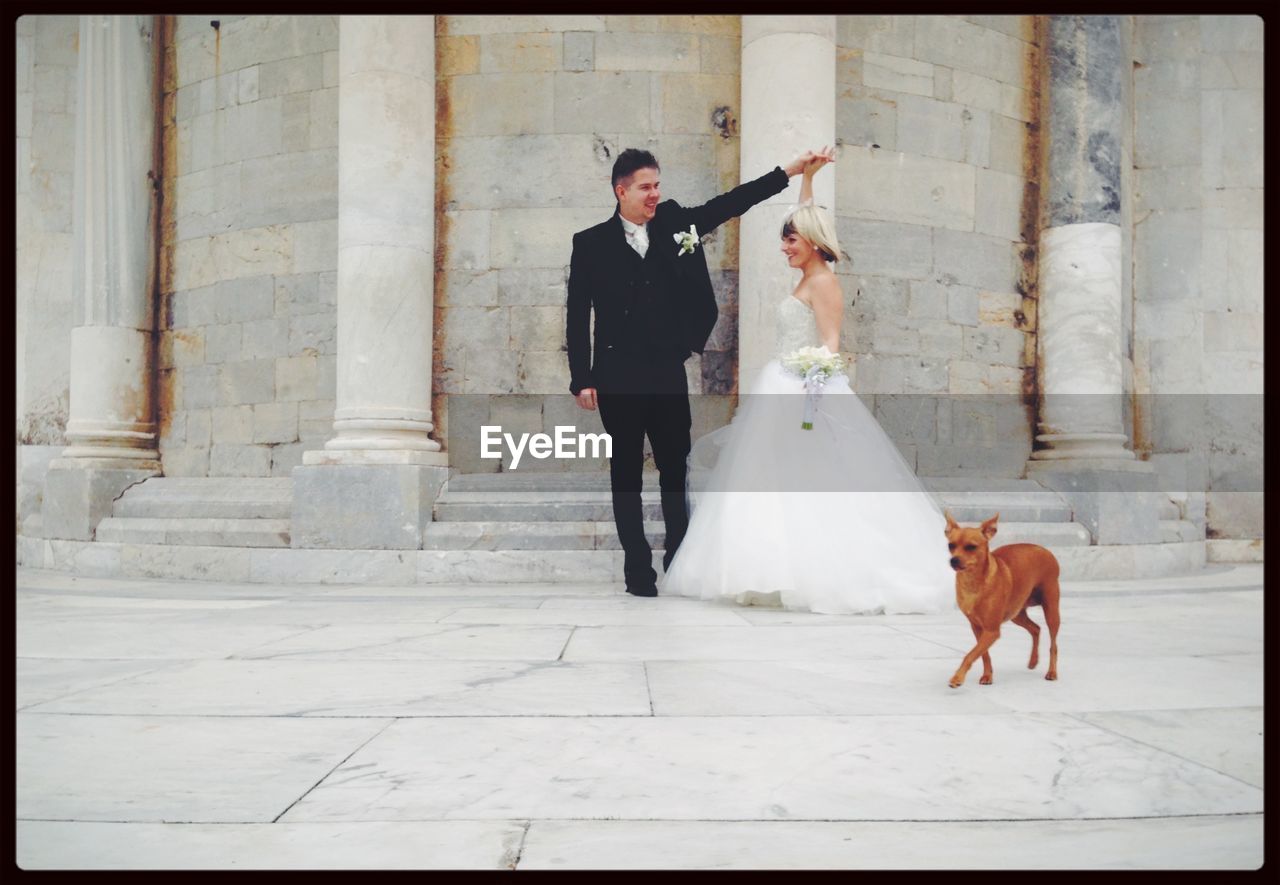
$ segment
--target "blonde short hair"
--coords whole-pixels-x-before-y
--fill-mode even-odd
[[[833,222],[826,210],[807,203],[792,210],[784,219],[780,236],[784,238],[794,233],[809,241],[826,261],[835,262],[839,261],[840,251]]]

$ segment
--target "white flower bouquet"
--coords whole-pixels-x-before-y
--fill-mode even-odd
[[[801,428],[805,430],[812,430],[817,403],[817,398],[821,395],[823,386],[834,376],[844,371],[846,367],[845,361],[839,353],[833,353],[824,345],[819,347],[804,347],[783,356],[780,362],[784,368],[801,378],[804,384],[806,396]]]

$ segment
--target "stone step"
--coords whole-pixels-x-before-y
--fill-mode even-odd
[[[208,500],[291,500],[293,492],[292,478],[286,477],[200,477],[153,477],[126,490],[125,496],[132,497],[155,496],[170,496]]]
[[[292,505],[291,500],[219,500],[163,495],[132,496],[127,493],[113,504],[112,513],[114,517],[129,518],[140,518],[225,519],[230,518],[290,520]]]
[[[540,502],[487,501],[471,503],[438,500],[434,508],[434,520],[440,524],[456,522],[499,522],[535,525],[544,523],[567,522],[571,523],[612,521],[613,515],[609,495],[603,494],[596,501]],[[642,496],[642,511],[645,519],[661,519],[661,506],[656,493]]]
[[[445,488],[446,492],[541,492],[610,491],[610,480],[608,472],[559,472],[555,473],[521,472],[505,472],[478,474],[455,474],[449,478]],[[643,488],[656,490],[659,486],[656,472],[648,471],[643,474]]]
[[[520,551],[537,550],[620,550],[614,522],[610,521],[548,521],[544,522],[494,521],[433,522],[424,532],[424,550]],[[1091,542],[1087,529],[1076,523],[1007,522],[1000,524],[996,544],[1019,543],[1037,543],[1050,548],[1086,546]],[[654,548],[661,548],[665,542],[664,524],[657,519],[645,522],[645,533]],[[939,539],[940,553],[945,549]]]
[[[1171,520],[1177,521],[1182,519],[1183,515],[1182,511],[1177,502],[1168,497],[1162,497],[1160,501],[1158,518],[1162,521]]]
[[[621,583],[623,554],[620,550],[477,550],[423,550],[418,563],[416,582],[421,584],[532,582],[537,583]],[[1041,543],[1058,556],[1064,581],[1175,574],[1204,566],[1204,542],[1169,545],[1138,545],[1115,547],[1089,546],[1087,529],[1076,525],[1077,532],[1065,543],[1044,537],[1010,537],[1009,541]],[[662,576],[662,550],[655,546],[652,560],[655,571]]]
[[[981,522],[999,513],[1001,527],[1007,521],[1011,523],[1069,523],[1073,517],[1072,509],[1055,492],[1023,492],[994,493],[980,492],[935,492],[939,504],[961,523]]]
[[[488,493],[469,491],[465,492],[445,492],[434,505],[434,519],[440,522],[476,521],[483,522],[582,522],[607,521],[613,518],[609,492],[516,492]],[[988,495],[984,493],[944,493],[937,496],[940,504],[962,523],[982,521],[999,512],[1002,523],[1066,523],[1072,521],[1072,511],[1061,499],[1051,493]],[[661,519],[659,492],[642,492],[642,506],[646,519]]]
[[[587,491],[608,492],[610,488],[608,472],[582,472],[536,473],[504,472],[481,474],[455,474],[449,479],[445,489],[446,494],[468,492],[502,493],[517,492],[529,493],[546,492],[569,493]],[[1056,494],[1047,490],[1035,480],[998,477],[924,477],[921,481],[929,490],[940,493],[959,492],[984,494],[1025,493],[1039,493],[1058,498]],[[657,491],[659,478],[655,472],[647,471],[643,474],[643,489]]]
[[[280,476],[271,477],[265,476],[154,476],[132,488],[149,487],[153,488],[166,487],[200,487],[229,486],[239,488],[250,486],[273,487],[292,487],[292,477]]]
[[[466,592],[468,584],[541,583],[592,585],[586,592],[611,597],[620,592],[623,558],[622,551],[344,550],[232,547],[50,540],[18,536],[17,563],[25,567],[101,577],[273,584],[426,585],[453,585]],[[1143,578],[1159,593],[1161,584],[1148,579],[1199,572],[1206,564],[1206,541],[1140,545],[1051,547],[1061,563],[1063,580],[1080,581]],[[1262,581],[1256,569],[1247,576],[1250,583]],[[655,568],[661,569],[661,553],[654,553]]]
[[[1166,543],[1190,541],[1201,541],[1205,540],[1204,530],[1191,521],[1176,519],[1160,519],[1160,526],[1161,542]]]
[[[130,488],[113,504],[112,513],[115,517],[154,519],[266,519],[289,520],[292,508],[292,478],[182,477],[155,477]]]
[[[223,547],[290,547],[290,523],[288,519],[241,518],[146,518],[113,516],[103,520],[96,530],[96,540],[119,543],[208,546]]]
[[[424,550],[620,550],[615,524],[611,518],[607,521],[509,522],[480,521],[432,522],[424,532]],[[650,520],[643,525],[652,546],[661,547],[665,541],[665,529],[662,521]]]
[[[965,477],[921,477],[922,484],[931,491],[943,495],[950,493],[1001,494],[1011,493],[1022,494],[1043,494],[1058,497],[1056,493],[1049,490],[1034,479],[999,477],[967,476]]]

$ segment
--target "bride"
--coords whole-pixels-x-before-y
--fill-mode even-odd
[[[697,440],[691,456],[695,511],[663,584],[663,593],[828,613],[894,613],[938,611],[953,604],[954,573],[949,566],[942,512],[841,373],[829,378],[807,411],[805,380],[783,367],[781,357],[814,343],[838,353],[843,306],[839,281],[828,265],[840,255],[832,221],[825,211],[812,205],[812,176],[834,156],[824,149],[804,170],[800,205],[783,221],[781,250],[790,266],[803,272],[797,287],[777,304],[777,356],[762,369],[730,424]],[[812,416],[812,429],[801,428]]]

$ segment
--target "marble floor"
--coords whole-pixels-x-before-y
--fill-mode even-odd
[[[946,686],[973,637],[961,615],[834,616],[738,607],[681,598],[636,599],[606,585],[309,586],[97,579],[18,568],[16,602],[16,861],[24,869],[380,868],[453,869],[1257,869],[1263,861],[1263,567],[1215,565],[1194,577],[1064,584],[1058,682],[1027,669],[1028,635],[1011,626],[993,648],[994,685]]]

